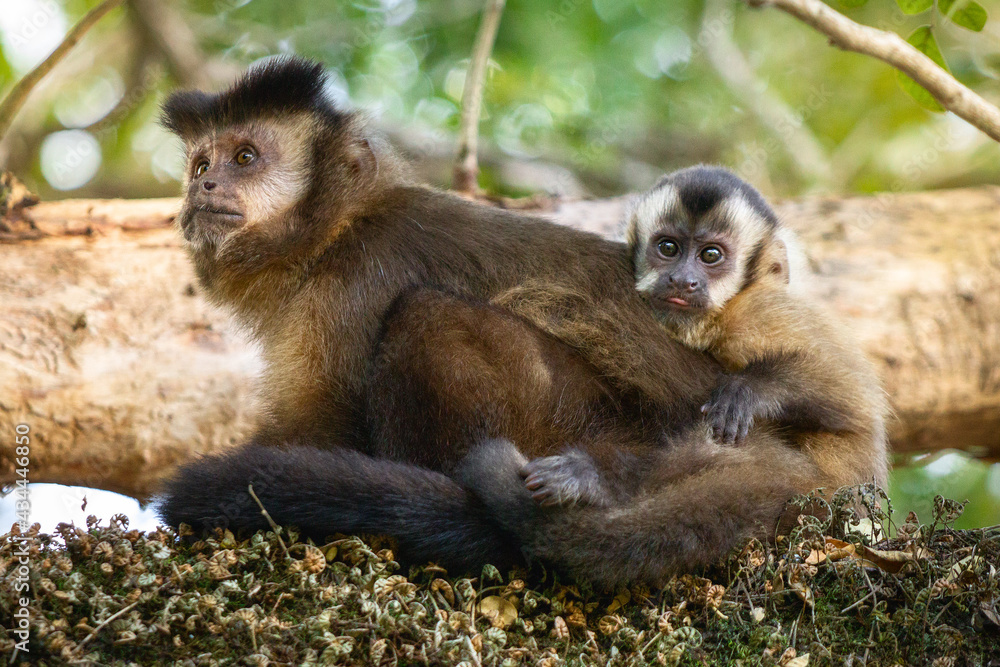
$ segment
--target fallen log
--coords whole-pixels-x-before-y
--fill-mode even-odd
[[[198,454],[217,451],[241,441],[252,429],[259,409],[253,394],[253,378],[260,368],[258,356],[225,315],[204,301],[171,221],[179,200],[58,201],[19,208],[0,227],[0,434],[0,484],[15,482],[14,429],[20,423],[31,428],[29,480],[91,486],[145,498],[174,466]],[[813,198],[782,203],[778,212],[801,236],[810,260],[808,290],[846,321],[879,368],[896,413],[890,428],[897,453],[956,448],[989,458],[1000,458],[1000,187],[848,198]],[[610,235],[617,234],[624,199],[561,202],[548,214],[558,221]]]

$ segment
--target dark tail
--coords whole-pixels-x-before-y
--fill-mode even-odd
[[[475,448],[459,472],[460,480],[479,494],[503,526],[523,540],[525,552],[605,588],[638,583],[660,584],[672,575],[715,562],[753,537],[764,540],[773,537],[787,500],[818,485],[819,475],[809,458],[775,440],[762,436],[739,447],[719,448],[707,442],[679,446],[665,451],[656,471],[645,473],[653,476],[647,490],[620,506],[609,508],[539,508],[532,499],[518,473],[524,459],[508,442],[496,441]]]
[[[400,554],[411,563],[434,561],[453,572],[475,572],[488,562],[504,569],[520,560],[519,544],[495,523],[482,503],[449,477],[427,469],[369,456],[347,449],[320,450],[306,445],[283,448],[251,444],[221,455],[208,457],[184,465],[166,485],[159,507],[160,517],[172,527],[184,522],[197,529],[226,528],[235,531],[250,532],[270,527],[248,490],[249,485],[277,524],[300,527],[304,534],[319,540],[336,533],[389,535],[398,541]]]

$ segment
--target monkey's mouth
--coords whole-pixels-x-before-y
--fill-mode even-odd
[[[237,209],[208,204],[197,204],[189,209],[187,214],[179,220],[180,227],[186,240],[191,241],[198,237],[209,238],[223,234],[242,225],[243,215]]]
[[[195,212],[200,217],[206,217],[210,219],[238,219],[243,217],[242,213],[237,210],[224,207],[206,204],[201,204],[196,207]]]
[[[708,306],[703,301],[699,295],[680,296],[678,295],[659,295],[653,300],[654,306],[662,310],[668,309],[673,310],[694,311],[703,310]]]

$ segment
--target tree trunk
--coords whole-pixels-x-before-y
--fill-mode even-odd
[[[27,207],[0,229],[0,434],[0,484],[15,481],[14,427],[23,423],[31,429],[29,481],[84,485],[146,497],[177,463],[236,444],[251,431],[258,411],[251,387],[261,361],[224,314],[204,301],[171,221],[177,199],[132,201],[62,201]],[[894,406],[893,446],[899,453],[953,447],[989,457],[1000,457],[1000,187],[841,199],[809,199],[781,204],[778,214],[800,234],[810,259],[808,290],[846,321],[878,366]],[[551,215],[562,222],[613,236],[618,231],[624,199],[564,202]]]

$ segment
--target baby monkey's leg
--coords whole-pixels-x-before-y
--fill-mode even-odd
[[[521,474],[534,500],[544,507],[566,507],[579,506],[610,507],[621,503],[636,495],[647,479],[647,471],[651,469],[665,443],[633,442],[609,435],[610,437],[580,442],[556,455],[539,457],[527,461],[521,469]]]
[[[604,507],[610,506],[613,501],[613,492],[608,486],[590,456],[583,450],[571,448],[558,455],[535,458],[527,462],[521,470],[525,485],[532,494],[532,498],[544,507],[562,506],[567,507],[582,504]]]

